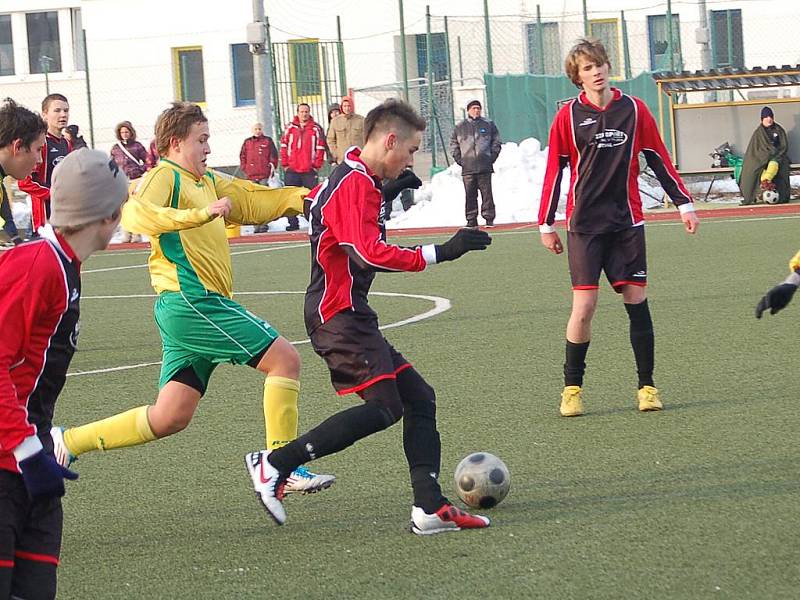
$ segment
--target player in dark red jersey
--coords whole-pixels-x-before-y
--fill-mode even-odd
[[[691,197],[680,178],[659,135],[653,118],[643,101],[609,86],[610,63],[603,45],[598,41],[580,40],[566,58],[566,74],[581,91],[579,96],[564,106],[556,116],[550,132],[548,160],[539,213],[539,227],[543,245],[556,255],[564,251],[561,240],[553,226],[560,193],[562,169],[570,166],[570,180],[566,214],[569,265],[573,291],[572,310],[566,333],[565,387],[561,399],[560,411],[563,416],[583,415],[581,395],[586,357],[591,335],[591,324],[597,303],[600,273],[604,272],[614,290],[621,295],[630,320],[630,337],[638,372],[638,406],[641,411],[661,410],[662,406],[658,389],[654,385],[654,334],[646,294],[647,272],[642,204],[637,185],[639,170],[638,158],[641,151],[674,204],[678,207],[687,233],[695,233],[699,224]]]
[[[61,94],[54,93],[45,97],[42,103],[42,114],[47,125],[46,144],[42,149],[42,160],[35,170],[19,181],[18,185],[20,190],[30,195],[32,212],[32,235],[36,235],[39,227],[45,224],[50,215],[50,194],[51,180],[54,169],[72,149],[72,143],[64,137],[62,131],[68,125],[69,113],[69,105],[66,97]]]
[[[310,214],[312,262],[311,277],[305,300],[305,324],[315,351],[327,362],[333,386],[339,395],[357,393],[365,402],[336,414],[280,449],[250,453],[245,458],[259,499],[276,522],[282,524],[287,519],[282,503],[286,476],[299,465],[336,452],[403,419],[403,443],[413,487],[412,531],[423,535],[468,528],[484,528],[490,520],[458,510],[443,495],[437,479],[440,468],[440,440],[436,425],[435,392],[412,366],[379,332],[377,315],[368,304],[368,294],[376,271],[422,271],[427,265],[457,259],[468,251],[485,249],[492,241],[486,232],[463,228],[444,244],[404,248],[386,243],[386,230],[380,218],[382,204],[381,181],[385,178],[393,179],[412,166],[414,153],[418,150],[425,123],[408,104],[392,98],[370,111],[365,120],[365,144],[362,151],[355,146],[344,152],[344,159],[326,182],[313,190]]]
[[[42,226],[40,238],[9,250],[0,257],[0,598],[54,598],[56,593],[56,569],[59,562],[63,516],[60,497],[65,494],[64,479],[77,479],[77,475],[56,463],[50,431],[56,399],[65,383],[67,370],[75,349],[79,329],[80,265],[92,253],[106,247],[120,219],[120,208],[127,196],[127,179],[107,154],[83,148],[65,158],[53,174],[51,225]],[[33,143],[44,144],[44,122],[31,112],[25,120],[43,125]],[[0,138],[7,127],[5,109],[0,111]],[[24,140],[26,134],[20,132],[16,139]]]

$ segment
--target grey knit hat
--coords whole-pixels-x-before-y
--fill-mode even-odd
[[[55,227],[79,227],[111,216],[118,210],[128,197],[128,180],[125,174],[109,156],[103,152],[86,148],[82,148],[68,154],[57,166],[53,172],[51,184],[51,215],[48,222]]]

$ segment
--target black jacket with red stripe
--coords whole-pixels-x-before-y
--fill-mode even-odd
[[[638,155],[642,153],[667,194],[676,206],[691,205],[692,199],[674,167],[659,134],[653,117],[643,101],[612,87],[613,99],[604,109],[590,103],[584,93],[561,108],[551,127],[547,165],[539,212],[539,224],[542,231],[552,230],[559,198],[563,167],[570,166],[570,183],[566,212],[567,228],[571,231],[596,234],[618,231],[642,224],[644,219],[638,186],[639,166]]]
[[[309,196],[312,200],[310,213],[311,231],[311,281],[305,296],[305,324],[309,334],[341,311],[350,311],[367,316],[376,317],[376,313],[369,307],[367,297],[376,271],[423,271],[428,263],[435,263],[435,251],[432,245],[410,248],[405,248],[386,243],[386,232],[382,219],[381,182],[360,159],[360,149],[353,147],[346,152],[345,159],[333,172],[328,180],[316,187]]]
[[[52,450],[52,442],[49,435],[56,400],[65,383],[67,371],[75,349],[79,329],[80,263],[68,244],[49,227],[44,227],[42,238],[13,248],[0,255],[0,468],[14,472],[20,472],[13,451],[27,437],[37,435],[45,449]]]

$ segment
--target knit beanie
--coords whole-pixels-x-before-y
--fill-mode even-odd
[[[467,110],[468,110],[473,106],[477,106],[480,108],[482,108],[481,102],[476,99],[471,101],[467,104]]]
[[[55,227],[66,227],[75,228],[110,217],[119,209],[128,197],[128,179],[115,162],[103,152],[86,148],[82,148],[68,154],[53,171],[50,193],[51,197],[51,215],[48,222]]]
[[[760,117],[762,120],[767,117],[773,118],[774,120],[774,114],[772,109],[768,106],[764,106],[761,110],[761,117]]]

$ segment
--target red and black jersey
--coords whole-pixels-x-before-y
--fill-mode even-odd
[[[381,182],[360,159],[360,149],[353,147],[346,152],[345,159],[333,172],[328,180],[316,187],[309,196],[312,200],[310,213],[311,233],[311,281],[305,296],[305,324],[309,334],[338,313],[347,310],[364,315],[377,316],[368,304],[367,296],[376,271],[422,271],[429,262],[435,262],[435,254],[432,247],[404,248],[386,243],[386,231],[382,219]]]
[[[566,212],[567,228],[571,231],[594,234],[614,232],[642,224],[644,220],[638,185],[639,167],[639,152],[643,153],[648,164],[675,206],[691,205],[692,199],[673,165],[659,134],[653,117],[643,101],[612,87],[613,99],[604,109],[590,103],[584,92],[559,110],[551,127],[547,165],[539,212],[539,224],[542,230],[548,230],[553,224],[560,194],[562,171],[565,166],[570,166],[570,183]]]
[[[67,371],[75,349],[79,329],[80,263],[67,243],[49,227],[44,227],[42,238],[18,246],[0,255],[0,469],[20,472],[13,451],[27,436],[38,435],[45,449],[52,450],[52,444],[49,434],[56,400],[65,383]]]

